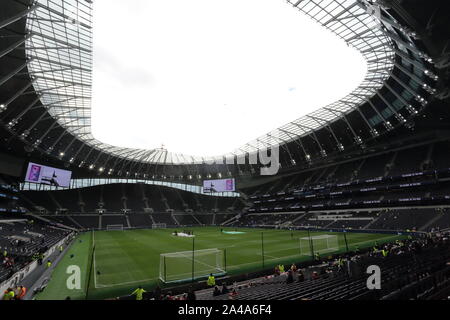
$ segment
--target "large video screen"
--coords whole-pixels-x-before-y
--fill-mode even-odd
[[[227,192],[229,192],[235,191],[235,180],[236,179],[232,178],[230,179],[208,180],[204,180],[203,183],[203,193]]]
[[[72,173],[71,171],[64,170],[46,166],[29,162],[25,178],[25,182],[37,183],[54,186],[63,187],[69,187]]]

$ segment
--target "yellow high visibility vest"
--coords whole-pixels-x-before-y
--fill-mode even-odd
[[[207,282],[208,285],[210,286],[214,286],[215,284],[215,280],[214,276],[209,276]]]

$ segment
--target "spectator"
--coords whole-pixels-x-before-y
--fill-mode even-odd
[[[294,279],[293,278],[293,272],[294,271],[290,270],[289,269],[287,278],[286,283],[288,284],[293,283]]]
[[[17,288],[18,293],[16,297],[17,300],[23,300],[27,292],[27,291],[26,287],[22,286],[20,286]]]
[[[161,289],[158,285],[154,290],[153,295],[155,299],[156,300],[160,300],[161,298]]]
[[[279,265],[275,266],[274,274],[277,276],[281,275],[280,274],[280,272]]]
[[[313,271],[312,276],[311,275],[312,280],[316,280],[319,279],[319,273],[318,275],[317,271]]]
[[[233,289],[231,293],[229,293],[229,298],[230,300],[234,299],[234,297],[238,295],[237,290],[236,292],[236,288],[233,288]]]
[[[298,272],[297,271],[297,265],[296,267],[295,263],[292,263],[291,268],[290,266],[290,270],[294,273]]]
[[[229,289],[227,287],[226,283],[224,282],[222,286],[222,290],[221,292],[222,294],[226,294],[229,293]]]
[[[173,300],[172,292],[170,290],[163,298],[163,300]]]
[[[303,282],[305,278],[304,279],[304,275],[302,271],[303,270],[298,270],[298,280],[296,281],[300,282]]]
[[[220,289],[217,285],[214,287],[213,296],[217,296],[222,294],[221,293]]]
[[[189,291],[189,293],[187,295],[186,300],[196,300],[196,296],[195,292],[192,289],[192,287]]]
[[[15,296],[15,293],[13,289],[9,288],[4,292],[3,300],[14,300]]]

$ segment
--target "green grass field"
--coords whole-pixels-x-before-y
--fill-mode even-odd
[[[151,289],[160,283],[160,254],[184,251],[192,251],[192,238],[177,237],[172,235],[173,229],[146,230],[142,229],[125,231],[101,231],[81,234],[74,242],[53,272],[51,280],[46,289],[38,295],[35,299],[64,299],[69,296],[73,299],[102,299],[128,294],[139,285],[143,285],[145,289]],[[239,229],[243,234],[222,234],[219,227],[200,227],[188,229],[195,232],[195,250],[217,248],[225,252],[227,274],[237,274],[263,269],[262,252],[262,232],[264,239],[264,268],[270,268],[279,263],[289,264],[293,262],[297,263],[312,259],[308,251],[300,247],[299,239],[309,236],[306,231],[269,230],[253,229]],[[347,233],[348,250],[373,246],[374,242],[382,243],[394,241],[400,236],[387,234]],[[315,249],[323,256],[329,254],[347,251],[343,233],[311,232],[312,237],[323,235],[337,235],[338,245],[327,251],[322,242],[317,242]],[[189,279],[192,269],[192,259],[186,255],[186,259],[166,262],[172,273],[182,273]],[[67,275],[67,266],[76,265],[81,268],[81,289],[69,290],[66,285]],[[196,264],[195,268],[208,270],[209,261],[203,260]],[[221,265],[225,269],[225,262]]]

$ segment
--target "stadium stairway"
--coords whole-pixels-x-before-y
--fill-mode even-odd
[[[127,226],[129,228],[131,228],[130,219],[129,221],[129,216],[127,215],[125,215]]]
[[[426,224],[419,228],[419,231],[427,231],[430,226],[431,226],[441,218],[441,215],[437,214],[436,215],[435,217],[434,217],[426,223]]]
[[[376,223],[382,216],[382,212],[378,212],[378,216],[371,221],[370,221],[365,227],[361,228],[366,230],[371,228],[369,227],[374,224],[376,224]]]
[[[241,216],[242,215],[238,214],[229,219],[221,223],[222,226],[226,226],[231,224],[235,222],[237,219],[238,221]]]
[[[82,226],[74,219],[69,215],[67,216],[69,220],[81,229],[84,229],[83,226]]]
[[[173,213],[170,214],[170,215],[172,219],[175,223],[175,225],[180,226],[180,223],[179,222],[175,217]]]

